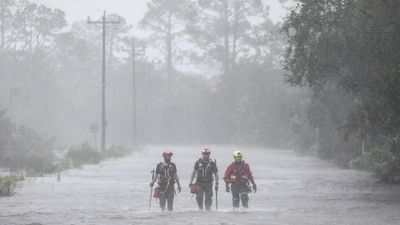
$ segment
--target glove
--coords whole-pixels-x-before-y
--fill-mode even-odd
[[[228,184],[226,186],[226,192],[230,193],[228,192],[230,192],[230,188]]]
[[[180,193],[181,191],[181,187],[179,185],[177,188],[177,192]]]
[[[258,192],[257,191],[257,187],[255,183],[254,183],[252,187],[254,193]]]
[[[218,192],[218,188],[219,186],[217,182],[215,185],[215,192]]]
[[[154,186],[154,182],[150,182],[150,187],[152,188]]]

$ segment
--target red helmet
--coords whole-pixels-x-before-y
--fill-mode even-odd
[[[206,148],[202,150],[202,155],[210,155],[211,151],[207,148]]]
[[[164,157],[172,157],[173,153],[171,151],[167,150],[165,150],[162,155]]]

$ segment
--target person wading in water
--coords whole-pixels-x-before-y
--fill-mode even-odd
[[[219,179],[218,174],[218,169],[216,165],[216,162],[211,160],[210,157],[211,151],[208,149],[204,149],[202,152],[202,158],[195,162],[193,171],[191,175],[189,186],[191,193],[196,193],[196,199],[198,207],[201,211],[203,208],[203,199],[204,201],[205,210],[209,211],[211,209],[213,192],[212,188],[214,179],[215,177],[215,191],[218,192],[218,183]],[[196,183],[193,185],[193,181],[196,176]]]
[[[248,208],[248,203],[249,199],[248,194],[251,190],[248,184],[251,182],[254,194],[258,190],[254,180],[249,164],[244,162],[242,159],[242,153],[239,151],[234,151],[233,156],[235,161],[229,165],[225,172],[224,179],[226,186],[226,191],[232,193],[233,208],[235,209],[239,207],[240,200],[242,201],[242,205],[244,208]]]
[[[156,181],[158,180],[158,187],[160,192],[159,195],[159,201],[161,210],[164,211],[167,202],[167,207],[168,211],[173,211],[173,202],[175,193],[175,189],[174,184],[177,183],[177,193],[181,192],[181,187],[177,173],[177,169],[175,163],[171,162],[171,158],[173,153],[167,150],[162,153],[164,161],[157,164],[154,177],[150,184],[150,187],[153,187]]]

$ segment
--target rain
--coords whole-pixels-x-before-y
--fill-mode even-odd
[[[8,225],[87,224],[210,224],[343,225],[395,225],[400,221],[400,10],[400,2],[393,0],[382,1],[326,0],[116,0],[0,0],[0,224]]]

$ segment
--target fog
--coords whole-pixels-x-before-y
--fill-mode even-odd
[[[185,223],[188,218],[202,218],[194,204],[184,200],[190,199],[187,188],[194,162],[201,156],[202,149],[211,149],[211,157],[219,161],[220,184],[232,160],[232,152],[240,150],[255,175],[255,182],[250,177],[247,183],[253,188],[258,184],[259,192],[250,195],[250,209],[237,212],[244,217],[223,221],[233,213],[230,194],[225,194],[225,184],[220,187],[222,209],[213,211],[211,224],[262,224],[266,218],[276,218],[278,224],[292,224],[296,221],[302,224],[394,224],[399,201],[400,165],[399,75],[400,29],[398,18],[400,3],[393,0],[382,3],[378,1],[226,0],[164,0],[122,1],[0,0],[0,203],[15,204],[0,216],[0,223],[19,224],[29,221],[48,225],[61,210],[56,204],[85,205],[93,201],[99,204],[93,209],[83,206],[68,208],[67,213],[73,224],[160,223],[146,208],[151,171],[162,158],[162,152],[168,149],[173,152],[184,190],[176,200],[177,224]],[[122,210],[98,220],[83,218],[84,214],[76,213],[83,208],[90,216],[113,208]],[[83,200],[71,191],[92,187],[94,192],[82,192],[89,200]],[[28,202],[40,205],[41,209],[33,209],[31,216],[23,206]],[[388,219],[373,218],[369,215],[384,213]],[[53,202],[44,196],[48,191],[57,200]],[[361,215],[359,219],[349,215],[348,210]],[[149,211],[160,211],[156,202]],[[49,216],[35,220],[41,212]],[[132,204],[133,198],[140,200],[140,204]],[[42,197],[29,199],[30,194]],[[128,170],[136,177],[131,180]],[[129,201],[123,196],[129,192]],[[110,185],[119,186],[112,191]],[[103,172],[107,178],[98,177]],[[105,202],[115,199],[115,204]],[[308,190],[316,190],[315,196]]]
[[[269,16],[267,6],[250,6],[266,8],[253,16],[244,11],[237,19],[237,33],[228,33],[228,52],[224,53],[224,34],[214,37],[209,36],[221,29],[218,16],[212,19],[206,18],[199,12],[189,12],[190,8],[169,7],[165,10],[178,10],[170,22],[171,33],[160,32],[163,17],[148,10],[137,24],[128,24],[126,19],[112,12],[106,15],[105,70],[105,100],[106,144],[132,144],[133,116],[133,104],[136,104],[136,119],[137,139],[141,144],[156,143],[233,143],[256,144],[269,135],[272,141],[281,135],[276,133],[275,128],[286,122],[286,118],[278,118],[282,107],[276,96],[280,95],[289,96],[292,88],[285,86],[280,61],[284,46],[283,38],[279,31],[279,25],[272,22]],[[18,126],[27,126],[50,138],[55,137],[57,145],[65,147],[86,142],[95,145],[94,134],[90,132],[90,124],[95,124],[102,130],[102,42],[101,13],[90,17],[90,24],[84,16],[80,21],[70,22],[66,20],[68,13],[51,7],[56,3],[17,3],[10,5],[5,12],[13,16],[4,20],[4,63],[2,75],[2,108],[6,110],[6,115]],[[270,39],[267,43],[253,44],[251,40],[246,41],[248,31]],[[265,128],[255,128],[257,110],[260,111]],[[131,86],[133,81],[132,49],[135,43],[135,87]],[[18,10],[22,10],[27,4],[33,4],[31,11],[22,17]],[[253,129],[257,129],[254,134],[263,138],[251,137],[258,140],[247,140]],[[258,17],[257,24],[247,20],[246,16]],[[243,63],[243,71],[235,71],[234,67],[240,67]],[[241,78],[243,73],[255,79]],[[200,35],[202,28],[210,34]],[[207,27],[203,27],[202,23],[212,23]],[[257,64],[259,68],[251,67],[251,63]],[[250,37],[254,41],[261,37]],[[228,18],[232,24],[235,18]],[[134,101],[133,92],[137,95]]]

